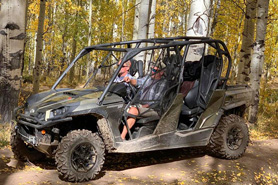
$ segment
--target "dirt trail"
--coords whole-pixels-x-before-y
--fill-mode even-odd
[[[254,141],[248,148],[244,156],[237,160],[226,160],[214,158],[206,155],[199,150],[185,149],[152,152],[132,154],[116,154],[108,155],[103,171],[96,180],[84,183],[77,183],[80,184],[133,184],[221,184],[267,184],[271,182],[273,184],[278,184],[278,139],[271,139],[273,140]],[[35,165],[23,164],[23,167],[17,169],[7,166],[11,159],[12,153],[8,148],[0,150],[0,184],[10,185],[23,184],[74,184],[60,180],[53,161],[45,161]]]

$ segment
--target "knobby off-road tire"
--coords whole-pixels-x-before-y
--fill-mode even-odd
[[[209,153],[213,156],[226,159],[236,159],[242,156],[244,153],[248,145],[249,141],[249,131],[244,119],[239,116],[231,114],[231,115],[226,116],[222,117],[214,131],[210,139],[208,146]]]
[[[55,158],[57,169],[62,178],[67,181],[75,182],[79,182],[88,181],[95,178],[96,176],[101,170],[103,166],[105,158],[105,146],[102,140],[99,135],[88,130],[75,130],[68,133],[62,140],[58,146]]]
[[[109,152],[115,149],[114,144],[113,146],[114,140],[113,134],[105,118],[102,118],[97,121],[98,128],[100,132],[100,136],[102,137],[106,147],[106,150]]]
[[[26,160],[33,161],[37,161],[42,159],[45,158],[45,155],[38,151],[33,148],[27,146],[17,133],[15,127],[13,126],[11,130],[11,135],[10,140],[11,148],[14,154],[14,158],[20,161],[28,161]]]

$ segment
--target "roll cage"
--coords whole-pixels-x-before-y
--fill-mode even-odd
[[[108,84],[99,98],[98,104],[101,105],[112,84],[124,63],[132,58],[141,52],[148,51],[153,51],[156,49],[166,49],[168,53],[171,50],[175,50],[180,60],[180,75],[178,80],[179,84],[178,83],[177,94],[180,88],[180,85],[183,81],[183,76],[184,64],[186,60],[190,46],[198,44],[207,44],[212,47],[216,50],[216,54],[221,60],[221,72],[223,67],[223,62],[222,55],[224,55],[228,58],[228,62],[225,76],[221,77],[219,73],[219,81],[223,89],[227,82],[230,73],[231,65],[231,59],[230,55],[226,46],[222,41],[213,39],[206,37],[172,37],[168,38],[161,38],[147,39],[131,41],[117,42],[90,46],[83,49],[70,64],[67,68],[51,88],[55,90],[57,86],[64,77],[70,70],[77,60],[89,53],[95,50],[110,51],[98,67],[98,69],[102,67],[105,61],[111,56],[115,59],[117,64],[119,60],[114,54],[114,52],[124,52],[125,54],[121,62],[111,78]],[[84,86],[85,87],[89,82],[97,73],[93,73]],[[201,60],[202,66],[202,73],[204,68],[204,56]],[[202,79],[202,74],[200,78]],[[143,45],[147,44],[147,46]]]

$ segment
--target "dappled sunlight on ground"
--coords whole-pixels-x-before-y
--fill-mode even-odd
[[[263,141],[253,140],[242,158],[235,160],[227,160],[214,158],[205,154],[203,151],[204,148],[190,149],[177,149],[173,150],[149,152],[132,154],[108,154],[106,162],[101,173],[96,180],[79,184],[228,184],[277,184],[278,182],[278,139],[273,139]],[[5,185],[24,184],[74,184],[60,180],[54,164],[54,160],[47,160],[33,164],[29,162],[25,163],[18,167],[14,168],[7,166],[12,158],[12,154],[9,148],[0,149],[0,182],[4,182]]]

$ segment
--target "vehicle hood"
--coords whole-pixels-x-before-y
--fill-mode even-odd
[[[102,91],[94,89],[59,89],[57,90],[52,90],[32,95],[26,100],[26,106],[27,110],[32,110],[30,113],[40,111],[38,112],[43,112],[50,109],[55,109],[64,106],[76,107],[77,106],[82,102],[90,101],[90,103],[96,104],[97,102],[97,98],[101,95]]]

